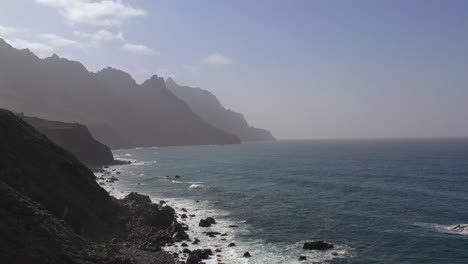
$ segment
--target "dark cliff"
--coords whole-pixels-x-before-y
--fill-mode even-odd
[[[55,121],[51,121],[34,117],[21,116],[21,118],[31,125],[37,130],[58,145],[69,151],[79,159],[83,163],[90,167],[97,167],[105,165],[111,165],[119,163],[114,159],[110,148],[96,140],[93,137],[86,126],[76,123],[68,123]]]
[[[94,174],[69,152],[63,149],[38,132],[30,125],[14,114],[5,110],[0,110],[0,180],[23,195],[37,201],[59,219],[62,219],[70,225],[77,234],[96,238],[105,236],[115,227],[114,216],[118,211],[109,194],[96,183]]]
[[[169,77],[165,83],[169,90],[182,100],[199,116],[205,121],[214,126],[220,129],[237,136],[243,141],[261,141],[276,140],[268,130],[256,128],[249,125],[242,114],[224,108],[215,95],[214,95],[208,91],[198,88],[194,88],[186,86],[181,86],[176,83]]]
[[[169,253],[162,251],[161,247],[168,243],[189,239],[182,225],[177,222],[174,209],[168,206],[153,204],[149,197],[133,193],[121,200],[110,197],[108,193],[97,184],[94,174],[69,152],[54,143],[18,116],[9,111],[0,108],[0,263],[28,264],[32,263],[43,264],[141,264],[145,263],[166,264],[174,264],[174,259]]]

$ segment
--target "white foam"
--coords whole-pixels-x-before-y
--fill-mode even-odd
[[[189,190],[195,190],[204,189],[205,187],[204,185],[200,184],[192,184],[189,186]]]
[[[468,236],[468,225],[466,224],[445,225],[438,224],[432,223],[414,223],[414,225],[426,228],[428,228],[434,231],[441,233],[451,234]]]

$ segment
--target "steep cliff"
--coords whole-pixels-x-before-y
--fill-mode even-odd
[[[114,159],[110,148],[96,140],[93,137],[86,126],[76,123],[68,123],[55,121],[51,121],[34,117],[21,116],[21,118],[31,125],[41,133],[45,135],[51,140],[58,145],[69,151],[83,163],[91,167],[98,167],[104,165],[111,165],[119,163]]]
[[[215,95],[214,95],[208,91],[198,88],[194,88],[186,86],[181,86],[174,82],[173,78],[167,78],[166,85],[169,90],[182,100],[199,116],[205,121],[214,126],[220,129],[237,136],[243,141],[261,141],[276,140],[268,130],[256,128],[249,125],[242,114],[224,108]]]
[[[107,192],[96,183],[94,174],[69,152],[63,149],[38,132],[30,125],[14,114],[5,110],[0,110],[0,180],[7,184],[23,195],[35,200],[50,211],[54,216],[67,222],[77,234],[95,238],[106,237],[116,226],[114,217],[118,209]]]
[[[121,200],[110,197],[107,192],[97,184],[94,174],[69,152],[60,147],[12,112],[0,108],[0,263],[30,264],[133,264],[174,264],[173,256],[161,249],[164,244],[189,239],[183,228],[177,221],[174,208],[152,203],[149,197],[133,193]]]

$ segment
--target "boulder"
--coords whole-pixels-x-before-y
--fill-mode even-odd
[[[308,250],[325,250],[333,248],[334,246],[333,244],[322,241],[313,241],[309,242],[305,242],[303,246],[303,249]]]
[[[201,219],[199,223],[199,226],[202,227],[209,227],[213,224],[216,224],[216,222],[214,218],[210,217],[209,217],[205,219]]]
[[[189,255],[186,262],[188,264],[196,264],[200,263],[203,259],[208,259],[210,255],[212,255],[213,254],[211,250],[212,249],[196,249],[189,253]]]

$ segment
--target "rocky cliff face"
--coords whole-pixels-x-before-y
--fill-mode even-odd
[[[111,70],[105,70],[95,74],[88,72],[86,68],[78,62],[61,58],[56,55],[42,60],[27,50],[16,50],[0,38],[0,107],[50,120],[81,123],[87,126],[98,140],[111,147],[116,148],[180,145],[227,144],[239,143],[239,139],[202,121],[185,103],[174,96],[166,88],[164,82],[160,82],[156,76],[146,82],[144,87],[135,83],[128,74],[116,74]]]
[[[208,91],[198,88],[194,88],[186,86],[181,86],[176,83],[169,77],[165,83],[169,90],[182,100],[199,116],[205,121],[214,126],[229,133],[236,135],[243,141],[259,141],[276,140],[268,130],[256,128],[249,125],[242,114],[224,108],[216,97],[216,96]]]
[[[49,138],[53,142],[65,149],[69,151],[83,163],[93,168],[105,165],[109,165],[118,164],[119,162],[114,159],[110,148],[94,139],[86,126],[76,123],[68,123],[55,121],[51,121],[34,117],[21,116],[22,119],[31,125],[37,130]]]
[[[114,216],[118,210],[105,190],[96,183],[94,174],[69,152],[56,145],[20,118],[8,111],[0,110],[0,180],[23,195],[37,201],[59,219],[66,221],[77,234],[96,238],[107,235],[115,227]]]
[[[133,193],[121,200],[110,197],[107,192],[97,184],[94,174],[69,152],[60,147],[12,112],[0,109],[0,263],[17,263],[60,264],[64,263],[101,264],[141,264],[145,263],[166,264],[174,263],[173,257],[160,249],[166,243],[188,239],[183,226],[177,222],[174,209],[170,207],[151,203],[149,197]]]

